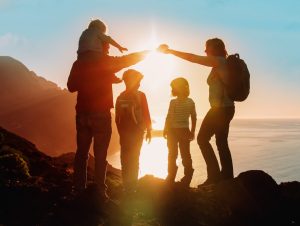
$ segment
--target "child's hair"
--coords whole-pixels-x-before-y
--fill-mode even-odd
[[[172,95],[175,96],[179,96],[188,97],[190,93],[189,86],[189,85],[188,81],[184,78],[183,77],[179,77],[173,80],[172,79],[171,85],[170,83],[172,90]]]
[[[211,52],[213,56],[217,56],[226,57],[228,55],[226,50],[224,42],[221,39],[217,38],[212,38],[214,39],[210,39],[206,41],[206,48],[210,48],[211,50]]]
[[[107,28],[106,27],[106,26],[103,22],[98,19],[94,19],[96,20],[91,20],[91,21],[88,26],[88,28],[96,28],[101,29],[99,30],[103,33],[105,33]]]
[[[122,79],[124,80],[126,87],[130,88],[133,87],[141,81],[143,77],[143,74],[136,70],[132,69],[130,69],[126,70],[123,74]]]

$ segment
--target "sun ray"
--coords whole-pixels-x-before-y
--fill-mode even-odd
[[[151,90],[158,89],[163,86],[168,85],[170,78],[174,72],[174,59],[170,56],[160,53],[156,51],[157,47],[161,44],[154,28],[153,28],[150,35],[148,40],[142,43],[138,44],[142,47],[139,49],[146,49],[150,50],[150,52],[144,61],[141,62],[137,65],[133,67],[140,71],[144,74],[143,84],[144,84],[143,88],[150,91]]]

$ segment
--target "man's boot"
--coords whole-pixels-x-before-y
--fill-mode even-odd
[[[180,181],[183,186],[188,188],[192,179],[193,173],[194,173],[194,169],[193,168],[189,169],[185,168],[184,171],[184,177],[180,180],[182,181]]]
[[[175,169],[175,167],[173,168],[168,168],[168,175],[166,179],[166,182],[170,184],[174,183],[175,181],[176,176],[178,168],[177,165]]]

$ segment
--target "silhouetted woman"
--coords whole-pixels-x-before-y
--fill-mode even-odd
[[[226,85],[227,79],[227,73],[226,62],[227,52],[223,41],[217,38],[206,40],[206,48],[205,50],[206,56],[202,56],[170,49],[167,45],[162,45],[157,49],[164,53],[173,55],[188,61],[210,67],[213,67],[208,77],[207,82],[209,86],[209,100],[211,108],[209,110],[203,120],[197,137],[197,141],[207,165],[207,180],[201,185],[207,185],[215,183],[221,180],[233,178],[233,167],[231,155],[228,143],[229,126],[235,112],[234,102],[227,96],[224,86],[224,82]],[[209,142],[213,135],[215,135],[217,148],[218,148],[220,160],[221,170],[220,169],[217,158],[211,145]]]

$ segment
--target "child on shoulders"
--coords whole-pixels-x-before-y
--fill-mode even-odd
[[[97,59],[101,57],[102,55],[102,47],[104,42],[106,42],[115,47],[122,53],[123,51],[127,51],[127,48],[123,47],[112,38],[110,36],[106,35],[106,30],[107,30],[106,26],[103,22],[98,19],[94,20],[92,20],[89,24],[88,28],[83,31],[80,37],[79,42],[77,54],[78,54],[78,59]]]

